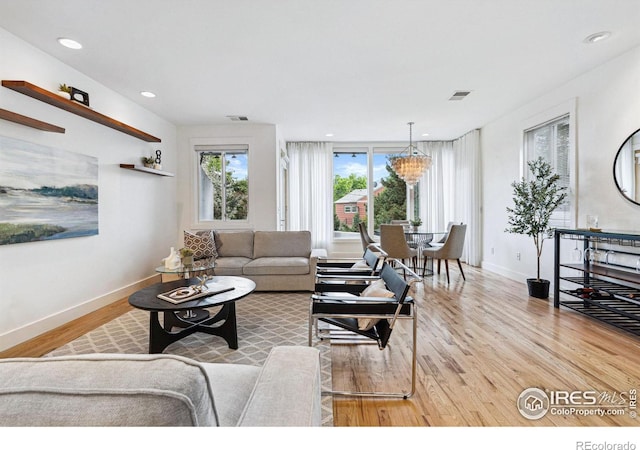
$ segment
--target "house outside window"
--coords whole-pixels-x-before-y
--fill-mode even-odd
[[[369,233],[375,233],[381,223],[388,223],[392,220],[410,218],[408,212],[408,192],[405,184],[391,169],[388,161],[390,156],[401,152],[403,148],[393,145],[385,146],[377,144],[355,144],[351,146],[334,146],[333,168],[334,188],[333,194],[334,238],[358,238],[358,223],[366,223]]]

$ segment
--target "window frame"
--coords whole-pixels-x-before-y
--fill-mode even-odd
[[[564,219],[552,215],[550,223],[553,228],[575,228],[577,223],[577,201],[578,195],[577,191],[576,134],[576,99],[573,98],[558,105],[531,117],[522,122],[520,129],[520,140],[521,144],[520,153],[520,177],[528,180],[530,176],[527,163],[530,159],[527,146],[527,133],[531,131],[553,123],[567,116],[569,128],[568,139],[568,163],[569,177],[567,201],[569,205],[569,210]],[[555,161],[548,161],[554,167]]]
[[[217,227],[234,228],[246,228],[247,224],[251,222],[252,207],[251,180],[251,150],[252,144],[248,138],[193,138],[189,140],[192,153],[192,186],[191,190],[192,200],[192,229],[209,229]],[[226,219],[202,219],[200,216],[200,198],[201,194],[200,157],[202,152],[214,152],[223,150],[230,151],[246,151],[247,163],[247,185],[248,194],[247,215],[247,219],[234,219],[230,220]]]
[[[374,179],[374,167],[375,165],[374,156],[378,154],[391,155],[399,154],[406,148],[406,144],[399,142],[342,142],[334,144],[332,152],[332,162],[334,161],[333,155],[337,153],[366,153],[367,157],[367,197],[372,200],[375,189],[372,182]],[[374,232],[374,216],[375,208],[372,203],[370,206],[365,208],[368,232],[373,236]],[[359,234],[354,232],[352,236],[348,236],[342,237],[336,236],[336,230],[332,230],[332,238],[333,242],[359,241]],[[407,186],[407,217],[412,220],[415,206],[413,196],[409,197],[410,190]],[[331,171],[333,178],[335,175],[333,163]],[[413,189],[418,189],[417,185]]]

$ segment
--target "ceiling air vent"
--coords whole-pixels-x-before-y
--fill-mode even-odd
[[[244,116],[238,116],[228,115],[226,117],[233,121],[248,121],[248,117]]]
[[[462,100],[467,96],[469,95],[471,91],[457,91],[448,99],[452,101]]]

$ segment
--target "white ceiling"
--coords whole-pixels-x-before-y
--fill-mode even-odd
[[[228,115],[247,115],[251,122],[278,124],[286,140],[382,141],[408,139],[407,121],[414,121],[414,140],[453,139],[480,126],[640,44],[640,0],[56,0],[0,0],[0,26],[72,67],[178,125],[229,123]],[[60,46],[55,39],[65,36],[80,41],[85,47],[77,52]],[[584,37],[603,30],[612,32],[610,39],[594,44],[583,44]],[[453,102],[447,99],[457,90],[473,91],[465,100]],[[157,93],[155,100],[139,96],[142,89]]]

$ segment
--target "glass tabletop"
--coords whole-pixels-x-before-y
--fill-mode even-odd
[[[166,268],[165,266],[160,266],[155,268],[155,271],[159,273],[169,274],[173,274],[182,275],[197,272],[209,270],[215,268],[215,261],[205,262],[201,262],[197,261],[192,265],[182,265],[177,268],[173,269]]]

